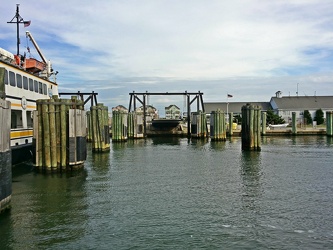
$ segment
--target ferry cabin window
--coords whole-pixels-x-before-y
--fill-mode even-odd
[[[47,95],[47,88],[46,84],[43,84],[43,94],[46,95]]]
[[[33,79],[30,79],[29,77],[29,89],[30,91],[34,91],[34,88]]]
[[[20,110],[12,110],[11,113],[11,128],[13,129],[17,128],[21,128],[23,127],[22,120],[22,111]]]
[[[22,76],[18,74],[16,74],[17,86],[18,88],[22,88]]]
[[[38,85],[39,87],[39,93],[42,94],[43,92],[42,84],[40,81]]]
[[[38,81],[34,80],[34,90],[37,94],[38,92]]]
[[[4,81],[7,86],[8,84],[8,72],[9,71],[5,70],[5,77]]]
[[[10,71],[9,72],[9,82],[11,86],[16,86],[16,83],[15,76],[14,72]]]
[[[23,76],[23,88],[26,90],[28,90],[28,78],[25,76]]]
[[[26,112],[27,120],[27,127],[29,128],[33,128],[33,120],[32,116],[33,118],[32,111],[28,111]]]

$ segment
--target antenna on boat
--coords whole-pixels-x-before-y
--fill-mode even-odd
[[[28,27],[30,25],[31,21],[26,21],[20,16],[19,11],[19,4],[16,4],[16,13],[14,17],[13,17],[11,21],[7,22],[8,23],[16,23],[17,27],[17,55],[19,55],[19,46],[20,42],[19,33],[19,23],[24,24],[24,27]],[[16,19],[16,21],[13,20]]]

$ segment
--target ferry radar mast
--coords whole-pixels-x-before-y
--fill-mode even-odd
[[[13,17],[11,21],[7,22],[8,23],[16,23],[17,27],[17,56],[19,56],[19,47],[20,43],[19,30],[19,24],[24,24],[24,27],[28,27],[30,25],[31,21],[26,21],[20,16],[19,11],[19,4],[17,4],[16,7],[16,13],[14,17]],[[13,20],[16,19],[16,21]]]

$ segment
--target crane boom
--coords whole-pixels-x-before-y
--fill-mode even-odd
[[[52,66],[50,61],[47,61],[45,57],[41,51],[37,43],[30,32],[28,31],[26,31],[26,36],[29,37],[29,38],[33,44],[42,60],[46,66],[46,69],[41,72],[42,75],[41,76],[46,78],[48,79],[51,75],[53,71]]]
[[[39,55],[45,64],[47,64],[47,61],[45,57],[41,51],[37,43],[30,32],[28,31],[26,31],[26,36],[29,37],[29,38],[33,44],[37,51]]]

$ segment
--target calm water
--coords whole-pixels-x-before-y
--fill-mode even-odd
[[[240,139],[224,142],[215,142],[195,140],[189,141],[185,138],[156,138],[121,144],[113,144],[110,153],[98,154],[89,154],[83,170],[65,175],[45,175],[34,172],[31,164],[14,167],[13,182],[12,209],[0,215],[0,249],[333,249],[333,138],[309,137],[286,138],[282,137],[264,138],[261,152],[242,152]]]

